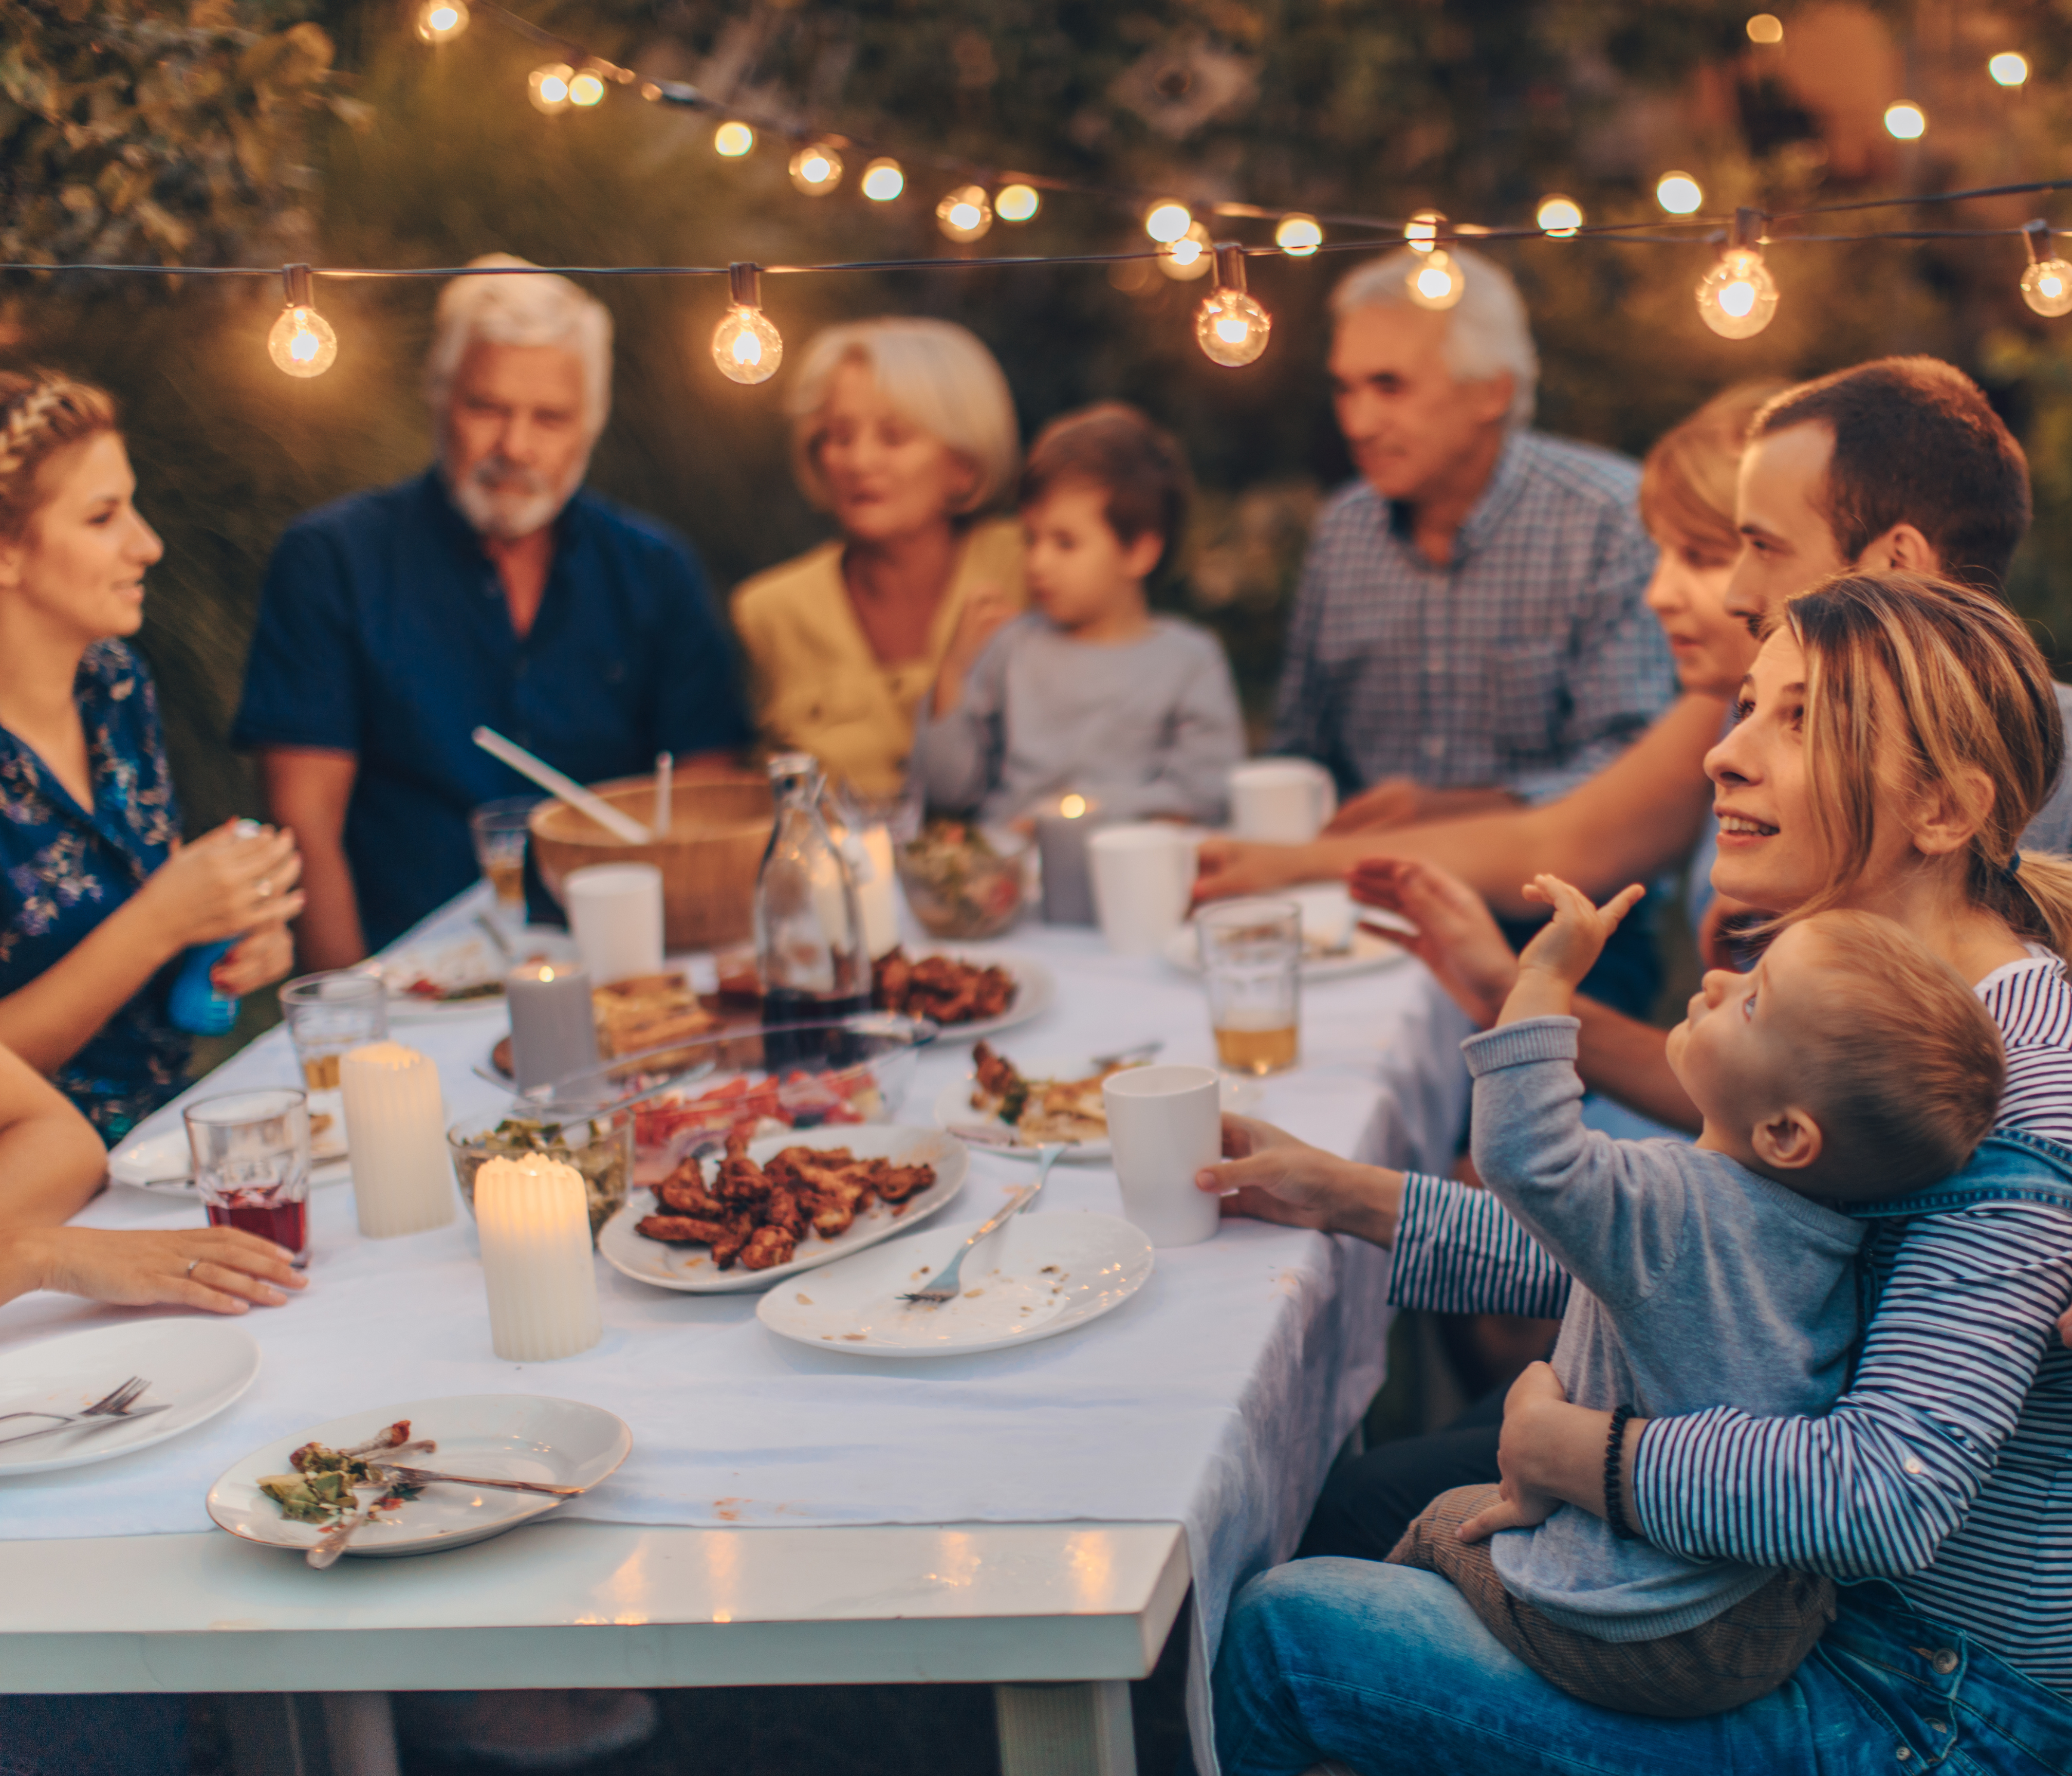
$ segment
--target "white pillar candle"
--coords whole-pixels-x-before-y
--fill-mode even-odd
[[[594,1068],[599,1059],[590,973],[584,968],[565,963],[524,963],[508,972],[504,985],[511,1026],[513,1074],[521,1092]]]
[[[455,1192],[444,1133],[444,1118],[438,1067],[430,1058],[400,1043],[383,1041],[349,1050],[341,1062],[341,1085],[348,1150],[360,1231],[372,1239],[397,1236],[446,1226],[455,1218]]]
[[[540,1153],[528,1153],[516,1160],[495,1157],[484,1162],[475,1176],[475,1199],[495,1355],[508,1361],[545,1361],[572,1355],[595,1346],[602,1337],[586,1194],[582,1178],[573,1167]]]
[[[884,824],[861,827],[853,836],[862,855],[863,867],[855,870],[857,900],[869,953],[874,958],[881,957],[898,944],[898,901],[892,837]]]

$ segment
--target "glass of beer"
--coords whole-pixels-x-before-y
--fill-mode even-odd
[[[525,924],[524,865],[531,812],[542,798],[536,796],[506,798],[483,804],[471,812],[470,827],[479,865],[493,887],[499,921],[515,928]]]
[[[1228,1071],[1260,1075],[1294,1066],[1298,1057],[1299,985],[1302,944],[1301,908],[1293,902],[1240,899],[1205,907],[1195,919],[1219,1063]]]
[[[319,1163],[339,1158],[346,1155],[340,1066],[343,1056],[354,1047],[384,1040],[388,1034],[386,989],[378,976],[358,971],[341,971],[303,976],[289,982],[281,989],[280,1001],[306,1085],[310,1153]]]
[[[305,1094],[282,1089],[249,1092],[201,1100],[187,1107],[183,1113],[194,1164],[194,1177],[212,1225],[234,1227],[259,1235],[288,1250],[298,1268],[308,1262],[307,1203],[311,1153]]]

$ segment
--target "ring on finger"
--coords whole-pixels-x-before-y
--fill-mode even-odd
[[[257,898],[264,900],[271,897],[273,891],[273,885],[269,878],[261,878],[257,880],[255,885]]]
[[[184,1275],[190,1278],[196,1268],[204,1260],[199,1256],[189,1260],[185,1268]]]

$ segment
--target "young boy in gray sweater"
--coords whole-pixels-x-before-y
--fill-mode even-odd
[[[1185,520],[1190,478],[1178,444],[1133,407],[1108,402],[1052,421],[1032,446],[1020,488],[1028,589],[1036,610],[987,635],[959,632],[919,713],[911,768],[931,811],[1005,823],[1032,812],[1036,804],[1070,791],[1094,798],[1105,816],[1128,820],[1161,816],[1213,824],[1223,818],[1227,772],[1245,756],[1241,714],[1227,660],[1218,639],[1195,625],[1149,611],[1145,585],[1177,549]]]
[[[1572,1401],[1614,1412],[1614,1450],[1626,1412],[1649,1418],[1732,1404],[1761,1416],[1824,1412],[1844,1389],[1859,1322],[1854,1262],[1864,1227],[1830,1204],[1892,1198],[1959,1170],[1994,1121],[2005,1064],[1998,1030],[1962,977],[1897,923],[1868,913],[1827,911],[1787,926],[1749,974],[1711,972],[1667,1042],[1668,1063],[1704,1119],[1698,1140],[1614,1141],[1582,1125],[1575,988],[1641,890],[1630,887],[1600,910],[1570,885],[1543,874],[1525,892],[1556,911],[1527,949],[1497,1026],[1462,1043],[1474,1081],[1473,1153],[1482,1180],[1574,1279],[1552,1364]],[[1569,1505],[1548,1511],[1484,1485],[1444,1493],[1410,1527],[1389,1559],[1441,1572],[1455,1584],[1496,1637],[1531,1667],[1570,1693],[1615,1709],[1671,1717],[1720,1712],[1766,1693],[1790,1676],[1835,1614],[1832,1583],[1812,1575],[1679,1557],[1631,1536],[1616,1509],[1616,1475],[1607,1468],[1608,1519]]]

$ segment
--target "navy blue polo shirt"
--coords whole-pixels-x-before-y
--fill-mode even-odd
[[[476,725],[491,726],[582,783],[644,772],[664,749],[681,757],[742,744],[750,734],[730,643],[691,549],[665,526],[586,491],[578,491],[557,520],[551,573],[531,632],[516,636],[496,570],[435,469],[397,486],[355,494],[305,516],[285,532],[269,563],[232,743],[242,748],[293,746],[352,752],[359,763],[343,836],[368,944],[380,948],[479,877],[466,821],[474,806],[534,787],[471,742]]]

